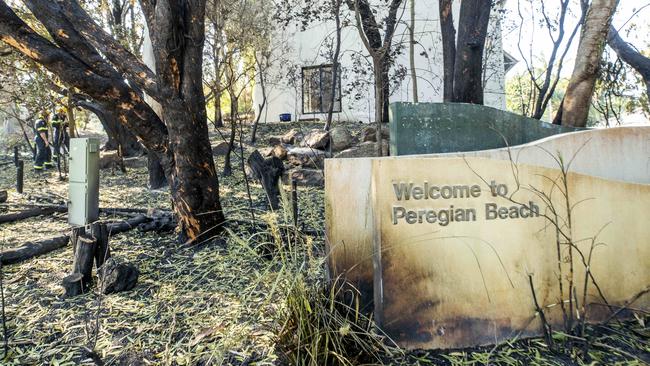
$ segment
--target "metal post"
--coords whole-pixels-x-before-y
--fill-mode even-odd
[[[19,156],[19,147],[20,146],[16,145],[14,147],[14,163],[17,167],[18,166]]]
[[[23,193],[23,188],[24,168],[24,161],[20,160],[18,160],[17,165],[16,163],[17,169],[17,170],[16,191],[21,194]]]
[[[295,227],[298,227],[298,201],[297,188],[297,184],[296,180],[292,178],[291,181],[291,185],[292,205],[292,209],[294,224]]]

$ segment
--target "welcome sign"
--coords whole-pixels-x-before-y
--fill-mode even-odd
[[[585,303],[590,321],[602,320],[612,313],[605,303],[621,306],[636,298],[635,308],[649,309],[650,299],[638,295],[650,286],[650,227],[647,223],[650,207],[650,127],[583,132],[561,136],[511,149],[471,153],[361,159],[331,159],[326,162],[326,204],[330,270],[333,275],[341,275],[361,290],[365,304],[373,303],[377,324],[393,339],[406,348],[451,348],[495,343],[512,337],[537,335],[542,332],[532,297],[533,290],[550,323],[556,326],[562,325],[561,305],[570,296],[559,291],[559,280],[568,281],[569,268],[573,267],[573,285],[582,290],[586,278],[593,277],[604,294],[604,300],[588,279]],[[636,168],[631,169],[613,155],[599,157],[582,155],[602,148],[601,153],[617,149],[630,157]],[[569,262],[567,239],[584,253],[592,253],[589,275],[578,254]],[[575,173],[571,170],[588,171],[593,175]],[[350,186],[350,178],[361,184]],[[616,179],[595,176],[608,174]],[[558,242],[558,234],[568,236]],[[562,246],[558,260],[558,243]],[[338,195],[346,190],[346,198]]]

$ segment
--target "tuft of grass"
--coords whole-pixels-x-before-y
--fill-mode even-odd
[[[309,366],[324,365],[344,365],[381,364],[384,357],[398,351],[385,343],[386,338],[375,332],[372,320],[359,311],[358,293],[338,279],[323,284],[311,283],[299,273],[292,285],[288,290],[283,325],[278,334],[278,343],[281,349],[281,355],[288,364]]]

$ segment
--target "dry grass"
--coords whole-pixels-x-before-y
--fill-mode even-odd
[[[10,338],[10,353],[2,365],[94,364],[81,352],[97,330],[97,340],[94,349],[106,365],[203,365],[256,364],[348,365],[363,364],[424,365],[440,364],[460,365],[499,364],[503,365],[642,364],[650,360],[647,317],[625,324],[612,324],[609,329],[589,328],[588,333],[592,340],[612,348],[592,347],[586,356],[580,352],[580,344],[567,342],[559,354],[551,353],[541,339],[527,340],[491,348],[441,352],[400,352],[373,330],[372,320],[359,313],[354,301],[341,301],[341,286],[332,286],[325,276],[322,237],[307,238],[279,228],[277,222],[290,222],[287,211],[273,215],[256,215],[271,228],[261,233],[251,227],[230,225],[230,230],[211,243],[191,248],[180,248],[172,234],[128,232],[111,238],[110,244],[114,255],[136,264],[141,272],[138,284],[133,291],[106,296],[102,300],[98,330],[93,327],[99,298],[94,293],[63,301],[60,282],[72,266],[72,253],[69,247],[23,263],[4,268],[7,319]],[[101,207],[169,207],[166,191],[152,192],[146,189],[146,170],[130,169],[128,175],[102,173]],[[34,218],[0,227],[0,240],[5,248],[32,239],[56,235],[67,230],[64,214],[43,218]],[[34,203],[37,198],[60,199],[66,196],[66,185],[56,179],[56,173],[35,178],[28,170],[25,195],[9,194],[12,203]],[[238,162],[234,161],[235,175],[220,180],[222,200],[229,217],[248,218],[248,203]],[[311,228],[323,230],[323,193],[321,189],[305,188],[300,191],[301,220]],[[0,175],[0,189],[13,187],[14,173],[10,168]],[[260,204],[264,197],[260,185],[252,184],[253,201]],[[273,126],[275,133],[280,133],[283,126]],[[263,129],[260,136],[271,133]]]

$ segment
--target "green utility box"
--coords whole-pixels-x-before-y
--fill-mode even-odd
[[[69,173],[69,190],[68,213],[68,221],[71,225],[78,226],[82,226],[97,220],[99,216],[99,140],[95,138],[74,138],[70,140]]]

